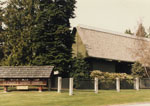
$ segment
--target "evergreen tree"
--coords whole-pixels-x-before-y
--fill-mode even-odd
[[[146,37],[146,34],[144,26],[141,24],[143,23],[139,24],[138,29],[136,33],[136,36],[141,37]]]
[[[4,56],[3,60],[1,64],[4,65],[16,65],[14,66],[21,65],[30,65],[32,60],[32,51],[30,48],[32,42],[31,41],[32,37],[31,39],[32,30],[35,26],[34,18],[35,16],[34,5],[34,1],[32,0],[9,0],[8,3],[7,7],[5,8],[4,9],[3,21],[6,26],[5,30],[3,34],[4,40]]]
[[[55,66],[55,70],[58,70],[64,76],[68,76],[70,63],[72,55],[71,53],[72,51],[72,44],[74,40],[74,36],[72,35],[71,34],[69,19],[74,17],[74,13],[73,13],[75,6],[74,7],[75,1],[76,0],[57,0],[53,2],[51,1],[41,1],[40,4],[40,9],[37,16],[36,20],[38,24],[37,23],[37,27],[34,30],[35,34],[33,38],[33,43],[32,48],[35,54],[33,60],[33,64],[38,65],[36,64],[41,65],[45,64],[46,65],[50,64]]]
[[[72,44],[74,40],[74,36],[71,34],[69,18],[74,18],[74,16],[75,0],[9,0],[8,5],[5,9],[4,17],[3,17],[6,27],[4,35],[5,40],[4,51],[5,57],[4,55],[3,62],[0,63],[6,65],[54,65],[56,70],[60,71],[60,73],[64,75],[62,76],[67,76],[69,72],[70,62],[72,56],[71,51],[72,53]]]
[[[90,78],[90,67],[88,61],[85,59],[79,54],[78,57],[73,58],[72,65],[72,71],[70,72],[70,76],[74,78],[75,81],[74,86],[76,88],[80,87],[80,83],[78,82],[85,80],[89,80]]]
[[[4,55],[3,50],[3,46],[4,40],[2,34],[3,36],[3,29],[2,25],[3,17],[2,19],[3,15],[2,5],[5,3],[0,1],[0,61],[1,61]]]
[[[74,77],[75,80],[82,80],[89,79],[90,78],[89,74],[90,76],[90,67],[88,61],[87,61],[83,58],[79,56],[80,57],[77,57],[73,58],[72,65],[72,72],[70,74],[71,77]]]
[[[134,33],[132,33],[130,29],[127,29],[125,32],[125,34],[134,35]]]
[[[0,35],[2,31],[2,19],[3,13],[2,8],[3,2],[0,1]]]

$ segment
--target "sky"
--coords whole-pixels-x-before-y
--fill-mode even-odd
[[[124,33],[126,29],[131,29],[133,33],[134,32],[137,30],[138,24],[142,22],[146,29],[146,31],[147,31],[150,25],[150,11],[149,13],[150,7],[150,0],[77,0],[76,9],[75,11],[76,17],[77,18],[71,19],[71,26],[74,27],[80,24],[105,29]]]
[[[124,33],[126,29],[131,29],[133,33],[134,32],[137,30],[138,24],[142,22],[146,29],[146,31],[147,31],[150,25],[150,0],[77,0],[75,13],[76,15],[76,17],[75,18],[70,20],[72,28],[73,27],[75,27],[80,24],[105,29]],[[4,1],[5,0],[0,0],[0,1]]]

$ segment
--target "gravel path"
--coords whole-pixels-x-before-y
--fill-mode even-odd
[[[113,106],[150,106],[150,103],[139,103],[137,104],[130,104],[118,105],[110,105]]]

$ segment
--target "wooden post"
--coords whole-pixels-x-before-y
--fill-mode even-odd
[[[49,77],[48,82],[48,91],[52,90],[51,89],[51,79]]]
[[[73,78],[70,78],[69,81],[69,94],[70,96],[73,95]]]
[[[94,84],[94,88],[96,95],[98,92],[98,79],[99,78],[95,77]]]
[[[58,77],[58,87],[57,92],[60,93],[61,93],[62,83],[62,77]]]
[[[135,78],[135,88],[138,92],[139,90],[139,78]]]
[[[133,80],[134,84],[134,88],[136,91],[136,78]]]
[[[6,86],[4,86],[4,92],[7,93],[8,91],[8,87]]]
[[[116,88],[117,92],[120,92],[120,79],[118,78],[116,78]]]
[[[42,86],[39,87],[39,92],[42,92]]]

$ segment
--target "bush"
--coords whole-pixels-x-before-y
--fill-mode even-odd
[[[121,87],[124,89],[129,88],[127,89],[132,88],[133,88],[133,77],[132,76],[125,73],[114,73],[104,72],[97,70],[95,70],[91,72],[90,77],[92,78],[97,77],[99,80],[100,88],[103,89],[115,89],[116,85],[115,86],[116,82],[116,78],[120,78],[122,83],[121,82]]]
[[[132,70],[132,75],[136,77],[143,78],[147,78],[147,77],[144,67],[142,66],[143,65],[138,62],[136,62],[132,65],[132,69],[131,72]]]
[[[102,80],[103,79],[114,79],[118,78],[123,79],[133,79],[133,76],[129,75],[125,73],[114,73],[104,72],[97,70],[95,70],[91,72],[90,77],[92,78],[97,77],[97,78]]]

